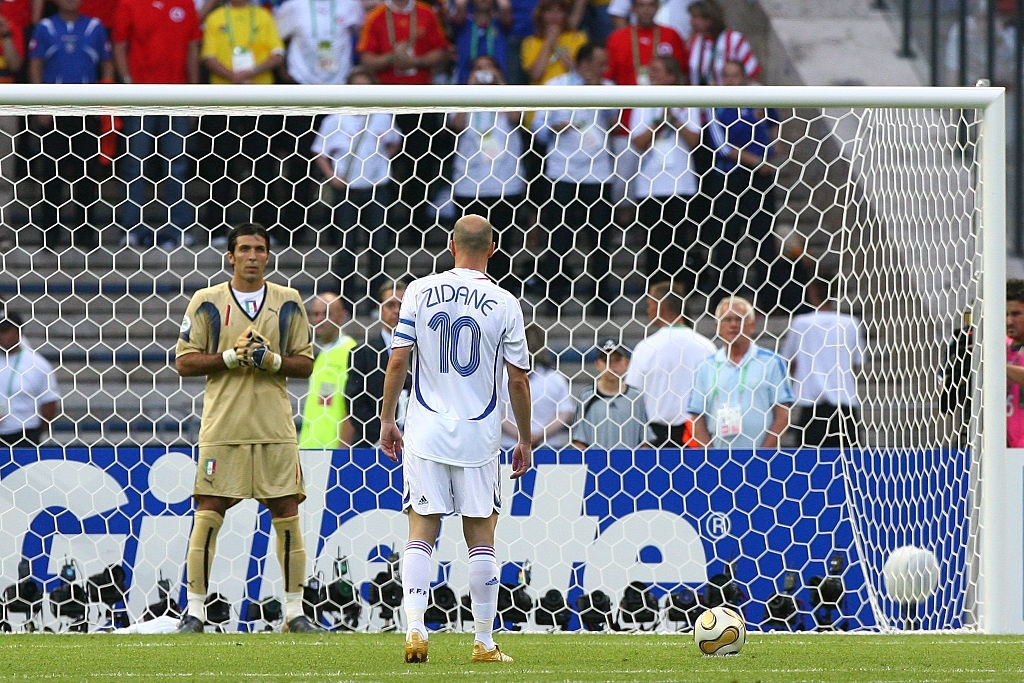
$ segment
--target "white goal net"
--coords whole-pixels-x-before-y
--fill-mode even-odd
[[[7,117],[8,155],[0,163],[0,297],[23,317],[22,338],[53,365],[63,401],[42,448],[0,453],[1,628],[95,629],[111,621],[138,621],[181,599],[203,381],[182,378],[174,370],[173,349],[188,298],[199,288],[227,280],[225,237],[230,226],[255,220],[270,229],[273,257],[268,279],[296,288],[305,300],[339,291],[351,314],[343,330],[361,346],[380,330],[378,290],[452,266],[446,240],[454,220],[468,212],[488,215],[499,235],[490,275],[520,298],[536,346],[535,413],[562,423],[537,439],[536,469],[504,494],[498,556],[502,565],[501,621],[508,628],[686,630],[701,607],[726,602],[742,609],[751,630],[981,629],[985,610],[980,462],[1004,446],[995,403],[1001,370],[992,364],[987,390],[976,381],[984,357],[999,355],[998,319],[1004,282],[1001,94],[994,89],[5,86],[0,117]],[[303,452],[309,500],[302,507],[311,578],[306,582],[316,618],[333,628],[377,629],[392,626],[402,611],[388,591],[389,556],[404,549],[401,477],[372,447]],[[685,415],[702,395],[710,450],[689,439],[684,448],[650,449],[651,428],[629,430],[598,372],[614,365],[610,348],[631,351],[660,328],[650,323],[648,290],[659,281],[681,286],[681,318],[718,349],[724,346],[715,305],[733,295],[753,304],[755,344],[773,359],[727,388],[721,365],[701,354],[689,397],[670,391],[662,400]],[[243,631],[277,623],[270,599],[281,593],[268,518],[253,503],[232,511],[218,545],[211,589],[227,604],[218,626]],[[459,628],[458,597],[468,592],[460,525],[445,523],[433,556],[438,564],[435,626]],[[723,447],[732,430],[759,446],[776,428],[750,434],[743,413],[792,404],[783,434],[763,447]],[[990,311],[991,332],[964,323],[964,313]],[[297,424],[309,387],[290,381]],[[628,403],[655,409],[642,381]],[[720,392],[738,404],[711,407]]]

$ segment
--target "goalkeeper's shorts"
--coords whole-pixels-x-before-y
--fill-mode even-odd
[[[298,495],[300,501],[305,499],[305,489],[300,463],[297,443],[273,444],[208,445],[199,447],[199,457],[193,494],[238,499],[255,499],[261,502],[287,496]]]

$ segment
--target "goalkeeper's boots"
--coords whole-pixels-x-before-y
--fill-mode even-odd
[[[283,624],[283,632],[300,633],[318,633],[323,632],[323,629],[315,624],[309,618],[304,615],[300,615]]]
[[[417,631],[413,629],[407,638],[405,645],[405,663],[423,663],[427,661],[428,657],[428,641]]]
[[[510,663],[514,661],[512,657],[500,651],[500,649],[496,643],[494,648],[489,650],[484,647],[484,645],[477,641],[474,642],[472,657],[471,661],[475,663],[480,662],[499,662]]]
[[[204,624],[202,620],[194,616],[186,614],[181,620],[174,633],[179,634],[202,633],[204,632]]]

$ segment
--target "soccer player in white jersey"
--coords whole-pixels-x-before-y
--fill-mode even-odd
[[[498,456],[502,415],[498,402],[499,383],[505,376],[519,438],[513,451],[511,479],[523,476],[532,465],[530,384],[527,375],[530,363],[521,308],[516,298],[485,276],[487,261],[494,252],[493,227],[481,216],[469,214],[456,222],[449,247],[455,259],[454,269],[414,281],[405,292],[387,369],[381,415],[381,446],[386,456],[397,463],[404,454],[404,507],[409,519],[409,537],[402,560],[402,578],[408,629],[404,656],[407,663],[427,662],[428,634],[424,621],[432,575],[431,554],[439,532],[441,515],[456,513],[462,516],[463,530],[469,553],[468,571],[475,632],[472,662],[512,662],[493,640],[492,629],[497,609],[499,569],[494,550],[495,527],[501,505]],[[396,407],[411,360],[414,385],[403,432],[396,425]]]

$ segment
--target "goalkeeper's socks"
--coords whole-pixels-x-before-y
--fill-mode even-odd
[[[431,560],[432,548],[430,543],[420,540],[412,539],[407,542],[402,560],[402,581],[406,619],[410,629],[418,622],[421,626],[419,630],[422,636],[426,639],[426,629],[422,627],[424,615],[428,603],[432,564]]]
[[[303,591],[285,593],[285,621],[289,622],[296,617],[304,615],[303,604]]]
[[[497,609],[497,601],[499,586],[498,567],[493,546],[481,546],[469,548],[469,562],[468,571],[472,613],[474,620],[475,639],[490,651],[495,647],[492,635],[493,624]]]
[[[206,612],[205,605],[206,595],[187,592],[187,614],[200,620],[205,623],[206,619]]]
[[[305,578],[307,556],[300,526],[299,515],[289,517],[272,519],[272,525],[275,531],[276,543],[276,552],[281,568],[284,581],[284,590],[285,594],[296,593],[301,594],[303,582]],[[298,613],[292,616],[302,615],[301,608]]]

